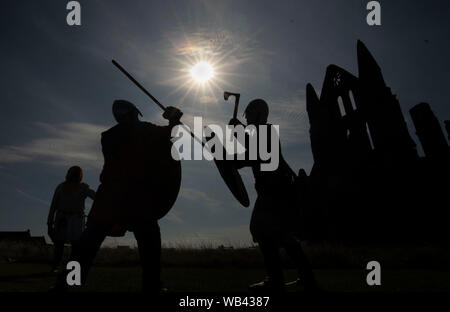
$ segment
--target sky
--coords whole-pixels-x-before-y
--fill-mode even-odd
[[[29,229],[34,236],[46,234],[46,219],[55,187],[62,181],[68,168],[75,164],[84,169],[84,181],[94,189],[98,187],[103,160],[100,142],[100,133],[115,125],[111,110],[114,99],[126,99],[136,104],[143,114],[143,120],[163,125],[168,123],[161,116],[161,110],[110,63],[112,59],[117,60],[163,104],[179,107],[184,113],[183,121],[190,126],[194,116],[202,116],[205,123],[226,124],[232,116],[234,101],[223,101],[223,91],[241,93],[240,113],[251,99],[264,98],[270,105],[269,122],[279,125],[283,155],[295,171],[304,168],[308,174],[313,164],[309,138],[309,127],[305,99],[306,84],[311,82],[319,94],[328,64],[336,64],[357,76],[356,42],[361,39],[372,53],[382,69],[386,83],[399,100],[412,137],[418,143],[408,110],[420,102],[428,102],[440,121],[450,119],[450,95],[447,91],[450,71],[450,19],[450,5],[445,1],[381,1],[381,26],[367,26],[367,1],[345,0],[251,1],[247,0],[213,1],[142,1],[90,0],[81,1],[81,26],[67,26],[67,1],[57,0],[35,1],[1,0],[1,56],[0,173],[0,231],[17,231]],[[220,245],[247,246],[253,243],[248,229],[252,208],[242,207],[229,192],[213,164],[205,160],[194,161],[182,160],[183,175],[180,193],[172,210],[160,222],[163,244],[167,246],[213,246]],[[195,83],[188,71],[199,59],[213,64],[215,75],[211,82],[203,85]],[[249,169],[243,169],[241,173],[249,194],[252,207],[256,197],[253,177]],[[121,238],[107,238],[105,245],[136,244],[131,234]]]

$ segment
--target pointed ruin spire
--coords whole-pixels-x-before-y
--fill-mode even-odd
[[[310,120],[315,117],[314,115],[318,108],[319,103],[319,99],[315,90],[313,86],[309,83],[308,83],[306,87],[306,106],[308,114]]]
[[[420,103],[410,109],[410,113],[413,122],[416,129],[416,133],[420,141],[426,156],[432,158],[447,157],[448,144],[439,122],[439,121],[431,109],[429,103]]]
[[[367,80],[376,85],[381,86],[385,86],[385,82],[379,66],[370,52],[367,48],[362,41],[358,40],[357,43],[357,56],[358,62],[359,78],[363,80]]]

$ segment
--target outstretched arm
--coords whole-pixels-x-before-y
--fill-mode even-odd
[[[168,106],[164,112],[162,117],[168,120],[169,120],[169,124],[170,128],[171,128],[176,125],[179,125],[180,123],[180,118],[181,118],[183,114],[178,108],[170,106]]]
[[[162,116],[167,120],[169,121],[169,125],[165,126],[161,126],[152,124],[150,123],[158,133],[157,137],[160,137],[169,139],[171,138],[172,128],[176,126],[181,124],[180,119],[182,117],[183,113],[177,108],[170,106],[168,106],[164,112]]]
[[[96,192],[88,187],[87,192],[87,196],[91,198],[93,201],[95,198]]]
[[[96,192],[90,188],[88,184],[84,183],[83,184],[83,191],[85,199],[87,197],[88,197],[92,199],[93,201],[95,198]]]

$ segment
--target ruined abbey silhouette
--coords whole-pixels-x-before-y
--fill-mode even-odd
[[[335,65],[328,65],[320,99],[311,84],[307,85],[307,108],[310,124],[310,136],[314,164],[308,179],[306,196],[301,197],[302,225],[306,239],[339,239],[369,242],[440,240],[450,237],[448,196],[449,186],[449,145],[438,120],[427,103],[421,103],[410,109],[410,114],[425,157],[420,157],[415,143],[409,133],[406,122],[398,101],[385,82],[380,68],[364,44],[358,40],[357,51],[359,72],[357,77]],[[445,121],[447,133],[449,130],[449,122]]]

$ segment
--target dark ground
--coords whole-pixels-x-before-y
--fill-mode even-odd
[[[450,251],[446,246],[432,246],[427,244],[404,246],[381,246],[362,247],[337,244],[309,244],[304,247],[312,262],[317,279],[322,289],[332,292],[376,292],[380,291],[393,292],[450,292]],[[257,248],[242,248],[238,249],[216,248],[167,248],[163,249],[162,262],[163,267],[162,276],[166,287],[173,292],[245,292],[249,284],[261,280],[265,274],[261,256]],[[52,251],[51,246],[41,247],[16,244],[0,245],[0,292],[46,292],[55,281],[55,274],[50,273],[49,261]],[[100,251],[86,285],[74,288],[74,291],[136,292],[141,290],[140,269],[137,250],[125,248],[105,248]],[[368,286],[366,282],[367,273],[366,266],[370,260],[380,261],[382,286]],[[282,252],[286,281],[296,279],[296,273],[292,265]],[[302,291],[302,287],[291,287],[288,291]]]
[[[436,270],[382,270],[382,286],[369,287],[366,283],[366,271],[353,269],[342,270],[325,269],[327,270],[314,270],[321,287],[326,291],[335,292],[362,292],[385,291],[391,292],[430,291],[450,291],[450,270],[446,271]],[[165,285],[170,291],[177,292],[247,292],[247,285],[264,277],[264,271],[260,269],[212,268],[164,268],[163,275]],[[49,273],[49,265],[24,263],[20,264],[0,264],[0,291],[13,292],[46,292],[55,281],[55,275]],[[86,285],[74,288],[74,291],[129,292],[140,291],[140,270],[139,266],[125,267],[112,267],[98,266],[93,269]],[[295,270],[287,270],[284,275],[289,279],[295,278]],[[288,291],[302,291],[302,287],[292,287]]]

